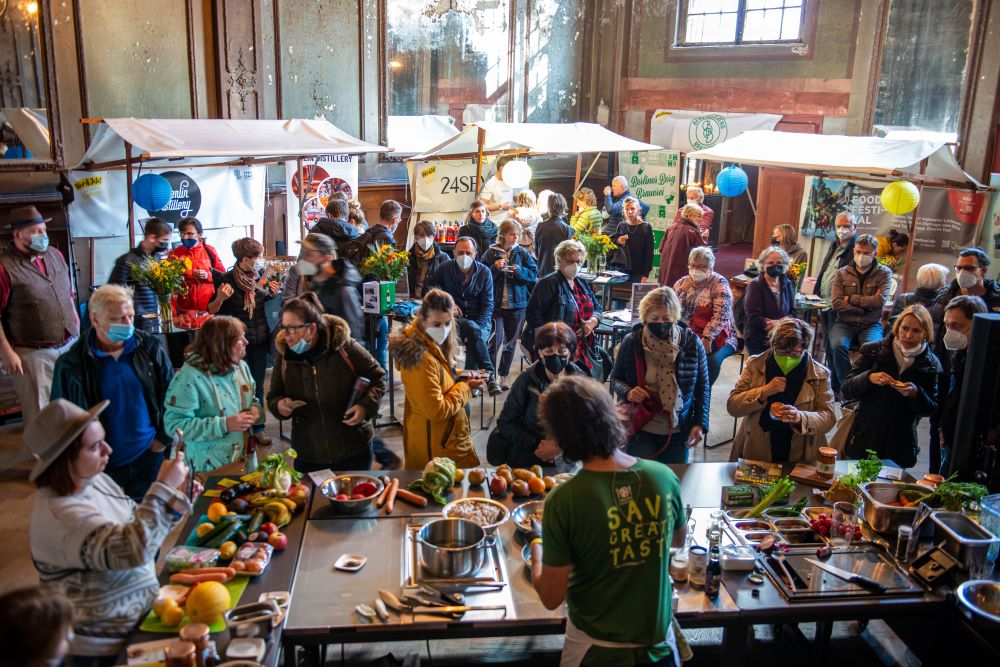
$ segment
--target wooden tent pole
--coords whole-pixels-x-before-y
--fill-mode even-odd
[[[909,227],[909,242],[907,246],[906,258],[902,289],[905,292],[909,291],[912,259],[915,243],[915,235],[917,223],[919,207],[919,202],[917,207],[913,210]],[[917,187],[919,193],[918,202],[922,199],[925,180],[921,179]],[[925,174],[928,161],[927,157],[921,161],[920,168],[921,177]]]
[[[129,246],[130,250],[135,248],[135,232],[134,234],[135,225],[133,200],[133,176],[132,145],[126,141],[124,143],[126,159],[127,196],[128,214]]]
[[[301,156],[296,159],[296,172],[298,176],[299,188],[299,210],[298,212],[300,228],[300,240],[305,238],[307,234],[303,214],[306,195],[304,176],[303,160]]]
[[[477,143],[476,168],[476,177],[475,188],[476,196],[478,197],[482,188],[482,164],[484,145],[485,145],[486,133],[485,129],[481,127],[477,127]]]

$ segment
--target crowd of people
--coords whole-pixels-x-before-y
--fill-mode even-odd
[[[887,314],[892,272],[876,259],[880,242],[857,231],[854,215],[842,212],[835,221],[836,238],[819,265],[815,291],[833,305],[821,318],[828,364],[813,359],[814,328],[796,316],[796,284],[788,270],[807,259],[790,224],[776,227],[738,304],[705,239],[713,214],[694,187],[662,241],[659,282],[638,304],[638,317],[611,359],[602,357],[596,335],[603,307],[583,272],[586,252],[577,235],[607,232],[618,246],[608,261],[636,282],[647,280],[653,267],[653,233],[643,217],[648,209],[617,176],[605,190],[603,213],[589,188],[574,193],[574,214],[558,193],[516,193],[502,182],[503,167],[473,204],[450,253],[435,240],[434,226],[418,221],[412,229],[407,286],[420,308],[392,336],[387,318],[361,314],[363,260],[381,244],[393,244],[403,207],[384,201],[372,225],[340,197],[302,241],[299,259],[282,284],[264,269],[264,246],[250,237],[233,242],[234,265],[227,271],[194,217],[177,224],[181,245],[169,250],[172,225],[155,217],[144,222],[144,240],[116,262],[110,281],[93,292],[81,327],[63,256],[47,244],[46,221],[32,206],[11,212],[12,243],[0,256],[0,355],[23,404],[26,444],[38,462],[30,476],[39,488],[31,520],[31,551],[43,583],[78,576],[69,651],[98,657],[117,647],[134,623],[135,601],[121,591],[150,602],[157,588],[152,556],[182,512],[189,511],[193,476],[236,463],[250,466],[258,448],[271,444],[263,429],[267,414],[290,421],[298,471],[423,467],[434,456],[448,456],[463,468],[480,465],[469,424],[469,403],[477,393],[508,394],[486,448],[490,464],[583,466],[571,490],[555,495],[544,527],[546,551],[532,551],[533,581],[545,605],[571,602],[567,646],[592,647],[589,638],[641,637],[648,658],[669,653],[670,638],[655,633],[663,618],[639,632],[602,626],[602,603],[566,581],[569,569],[607,564],[574,562],[570,541],[604,539],[601,528],[582,538],[566,517],[580,508],[605,514],[613,499],[601,479],[628,470],[638,498],[660,494],[666,503],[658,518],[684,536],[675,476],[658,463],[683,463],[710,430],[711,393],[725,359],[745,346],[749,357],[727,400],[727,412],[740,422],[730,457],[784,462],[811,461],[837,425],[836,401],[846,402],[837,435],[843,455],[857,459],[869,448],[905,467],[915,466],[920,445],[916,427],[920,418],[931,418],[930,471],[943,470],[952,443],[974,314],[1000,310],[1000,286],[986,277],[990,259],[976,247],[960,251],[951,284],[946,266],[920,266],[915,292],[895,295],[893,313]],[[168,253],[191,261],[176,308],[213,314],[196,333],[177,372],[149,323],[158,308],[155,295],[135,280],[131,267]],[[388,351],[405,388],[402,462],[373,433],[387,381]],[[665,559],[636,570],[636,581],[663,577]],[[509,382],[519,343],[531,365]],[[263,306],[281,298],[278,326],[269,325]]]

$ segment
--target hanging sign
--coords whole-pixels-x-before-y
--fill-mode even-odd
[[[320,157],[317,163],[311,159],[303,161],[303,173],[306,184],[305,201],[302,212],[308,229],[325,215],[325,207],[334,193],[343,193],[350,200],[358,200],[359,184],[357,156],[347,155],[329,155]],[[288,237],[290,244],[300,240],[299,209],[303,189],[299,181],[296,161],[285,161],[286,181],[286,212],[288,224]]]
[[[650,207],[645,219],[654,229],[663,230],[673,221],[678,207],[679,152],[675,150],[662,150],[658,151],[632,152],[619,154],[619,172],[627,179],[631,194]]]
[[[650,143],[677,150],[686,153],[709,148],[750,130],[773,130],[783,116],[772,114],[735,113],[719,113],[702,111],[657,109],[652,115],[650,127]]]
[[[426,213],[449,211],[466,211],[476,195],[476,172],[475,159],[454,161],[434,160],[419,162],[408,162],[407,167],[411,172],[411,180],[414,196],[413,212]],[[484,160],[483,175],[483,184],[487,179],[486,160]]]
[[[161,210],[148,211],[135,203],[133,212],[136,220],[154,216],[162,218],[175,225],[184,217],[196,217],[205,228],[253,226],[261,222],[264,216],[265,166],[259,165],[234,167],[183,167],[164,169],[143,169],[142,173],[157,173],[170,183],[171,197]],[[74,192],[74,199],[68,208],[71,230],[75,237],[107,237],[128,236],[127,197],[127,172],[123,170],[108,171],[69,171],[69,180]],[[142,231],[136,226],[137,237]]]

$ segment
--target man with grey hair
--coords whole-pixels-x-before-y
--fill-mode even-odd
[[[611,185],[604,188],[604,210],[607,215],[602,225],[602,233],[611,236],[615,234],[619,224],[625,221],[623,206],[626,197],[634,197],[638,200],[630,191],[627,179],[620,174],[612,179]],[[650,207],[639,199],[640,217],[645,220]]]
[[[845,211],[836,215],[834,223],[835,239],[830,245],[819,269],[814,293],[829,303],[832,297],[832,290],[834,279],[838,271],[848,265],[853,259],[853,252],[856,239],[856,216],[851,212]],[[825,340],[826,362],[833,372],[831,379],[834,392],[839,392],[840,380],[832,363],[833,351],[831,340],[832,329],[836,319],[836,311],[828,310],[820,313]]]

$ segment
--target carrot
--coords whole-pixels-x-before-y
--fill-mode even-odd
[[[390,478],[386,476],[381,476],[380,480],[383,484],[383,488],[381,492],[376,500],[376,507],[381,508],[385,504],[391,484]]]
[[[400,483],[398,479],[393,479],[390,485],[386,500],[385,507],[386,514],[391,514],[393,510],[395,499],[397,495]]]
[[[210,581],[216,581],[222,583],[228,581],[232,578],[223,573],[190,574],[182,573],[175,573],[170,576],[170,582],[177,584],[192,584]]]
[[[426,507],[428,503],[427,498],[409,491],[401,487],[396,490],[396,495],[399,499],[417,507]]]
[[[194,575],[205,574],[216,574],[220,573],[225,574],[231,577],[235,576],[236,570],[231,567],[210,567],[206,568],[191,568],[180,571],[181,574],[190,574]]]

